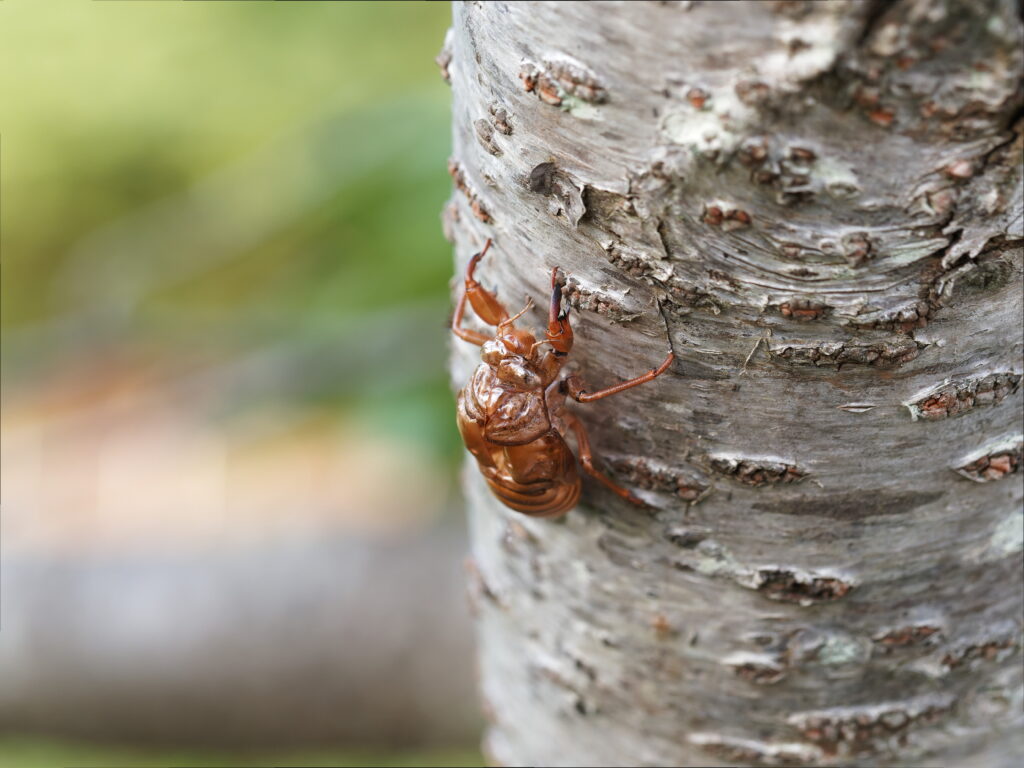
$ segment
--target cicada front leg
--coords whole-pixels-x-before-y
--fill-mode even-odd
[[[492,242],[489,238],[481,251],[473,255],[468,264],[464,280],[464,289],[456,307],[452,322],[452,330],[459,338],[479,346],[488,341],[491,337],[481,333],[461,327],[467,300],[479,318],[489,325],[496,326],[509,319],[508,313],[493,293],[487,290],[475,280],[474,273],[477,264],[487,252]]]
[[[561,357],[567,355],[571,350],[573,343],[573,334],[567,312],[561,311],[562,290],[561,285],[558,281],[558,269],[556,266],[552,271],[551,280],[552,290],[549,311],[549,321],[546,336],[546,340],[554,350],[555,354]]]

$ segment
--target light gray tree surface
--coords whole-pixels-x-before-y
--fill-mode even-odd
[[[560,522],[525,518],[492,499],[472,463],[465,472],[472,540],[471,591],[478,617],[480,684],[490,725],[484,745],[493,763],[511,765],[1015,765],[1023,755],[1021,662],[1022,222],[1021,20],[1013,1],[918,0],[903,2],[807,2],[455,3],[453,26],[438,62],[453,86],[453,199],[444,216],[460,271],[488,236],[496,243],[477,273],[515,311],[530,294],[543,306],[551,266],[565,270],[577,339],[572,359],[588,383],[601,387],[656,366],[670,345],[678,362],[657,381],[578,410],[604,467],[650,503],[641,510],[588,482],[583,504]],[[478,360],[476,347],[454,341],[453,382],[461,387]],[[524,317],[541,328],[543,309]]]

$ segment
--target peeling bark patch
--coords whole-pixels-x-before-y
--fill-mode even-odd
[[[583,64],[564,56],[543,61],[542,65],[527,61],[522,65],[519,75],[525,91],[536,93],[541,100],[553,106],[562,106],[567,97],[573,97],[587,103],[597,104],[607,101],[607,91],[592,71]]]
[[[688,102],[696,109],[704,109],[709,98],[709,94],[705,89],[694,86],[689,89],[686,97]]]
[[[816,603],[833,601],[843,598],[854,586],[835,577],[815,576],[777,569],[762,569],[757,572],[757,590],[770,599],[786,602],[796,603],[806,606]]]
[[[450,27],[446,32],[442,48],[435,59],[435,61],[438,66],[443,80],[450,85],[451,83],[451,77],[449,69],[452,59],[452,53],[453,31]]]
[[[451,158],[448,164],[448,171],[453,181],[455,188],[465,196],[475,217],[486,224],[492,222],[492,217],[474,189],[467,180],[465,172],[458,162]]]
[[[489,153],[495,156],[499,156],[503,153],[501,149],[494,141],[494,127],[490,121],[481,118],[473,122],[476,137],[481,146]]]
[[[692,309],[707,311],[714,315],[719,315],[722,310],[721,305],[714,299],[712,295],[700,289],[674,278],[669,285],[669,293],[670,299],[667,308],[677,314],[683,314]],[[646,276],[650,270],[641,263],[636,261],[631,262],[624,258],[617,262],[613,259],[613,263],[622,264],[629,273],[635,276]]]
[[[519,76],[525,91],[529,93],[535,93],[543,101],[553,106],[560,106],[562,102],[556,83],[535,64],[531,62],[525,62],[520,69]]]
[[[815,0],[771,0],[768,4],[773,13],[791,20],[796,21],[802,20],[812,13],[816,4]]]
[[[547,73],[564,91],[584,101],[592,103],[601,103],[607,101],[607,91],[592,71],[582,64],[567,58],[550,59],[545,62]]]
[[[1015,446],[987,454],[956,469],[958,473],[976,482],[982,483],[1001,479],[1008,475],[1017,473],[1021,470],[1023,444],[1018,442]]]
[[[829,342],[813,346],[788,346],[772,349],[772,355],[794,363],[820,366],[866,365],[876,367],[889,367],[901,365],[916,358],[920,352],[916,342],[908,338],[900,338],[895,340],[864,344],[836,342]]]
[[[743,79],[736,83],[734,87],[734,92],[739,100],[747,106],[756,107],[766,103],[771,95],[771,88],[764,82],[759,80]]]
[[[766,138],[762,136],[756,136],[744,140],[737,151],[737,159],[745,166],[749,168],[754,168],[758,167],[764,163],[768,157],[768,143]]]
[[[962,666],[971,666],[973,662],[993,662],[1007,657],[1017,648],[1017,643],[1010,637],[981,643],[969,645],[947,653],[942,657],[942,665],[952,670]]]
[[[940,499],[944,494],[940,491],[893,492],[877,491],[869,494],[829,494],[820,498],[801,498],[782,501],[770,504],[756,503],[752,508],[757,511],[783,515],[804,516],[817,516],[842,521],[856,521],[875,517],[910,513],[917,508]]]
[[[743,763],[758,766],[794,766],[815,765],[819,763],[824,754],[820,749],[807,744],[791,743],[774,743],[728,737],[715,734],[695,733],[688,736],[688,741],[698,746],[709,754],[727,763]]]
[[[932,189],[924,193],[924,208],[929,209],[934,214],[941,217],[945,217],[950,214],[957,199],[957,192],[948,186],[936,189]]]
[[[826,755],[875,753],[889,750],[909,727],[935,723],[950,712],[953,702],[952,697],[923,698],[902,702],[893,702],[869,706],[852,707],[793,715],[787,721],[798,728],[806,739],[821,748]]]
[[[710,466],[716,471],[736,481],[746,485],[757,486],[794,483],[803,479],[807,474],[794,465],[780,462],[765,461],[754,459],[744,459],[725,457],[711,457]]]
[[[513,133],[507,110],[501,107],[497,103],[492,103],[488,109],[494,128],[502,134],[507,136]]]
[[[750,214],[727,203],[719,202],[705,204],[701,217],[704,222],[710,226],[719,227],[724,231],[730,231],[750,226],[751,222]]]
[[[1010,372],[1001,372],[986,375],[982,377],[949,383],[906,405],[913,419],[937,420],[960,415],[976,407],[987,405],[996,405],[1019,390],[1021,375]]]
[[[570,176],[561,170],[552,162],[537,164],[531,171],[527,180],[527,185],[530,191],[549,197],[548,211],[554,215],[562,214],[575,228],[586,211],[582,193],[584,188]]]
[[[871,122],[882,127],[889,127],[895,121],[895,114],[894,110],[888,107],[881,107],[866,111],[866,115]]]
[[[853,233],[845,236],[841,239],[842,254],[849,264],[854,267],[859,266],[872,257],[873,253],[872,245],[866,234],[862,233]]]
[[[482,118],[473,122],[474,130],[478,141],[491,155],[500,156],[503,152],[496,139],[495,132],[507,136],[512,134],[512,129],[507,111],[496,103],[491,103],[488,108],[488,118]]]
[[[929,625],[912,625],[893,629],[873,638],[876,645],[880,646],[884,653],[888,653],[895,649],[922,645],[927,642],[940,631],[938,627]]]
[[[570,307],[579,311],[591,311],[608,318],[614,322],[627,322],[642,316],[642,312],[630,312],[620,303],[608,295],[583,288],[571,277],[563,290],[563,295],[566,299]]]
[[[757,685],[770,685],[781,681],[786,675],[785,669],[770,664],[748,661],[740,663],[731,664],[737,677]]]
[[[848,199],[856,196],[861,190],[855,170],[836,159],[828,157],[820,158],[815,150],[805,146],[774,146],[765,136],[752,136],[743,141],[736,151],[736,159],[749,170],[751,183],[774,190],[776,203],[786,206],[813,201],[821,192],[838,199]],[[863,233],[850,233],[844,246],[848,263],[858,264],[870,257],[871,247]]]
[[[655,615],[651,623],[652,628],[657,636],[661,639],[669,639],[678,635],[678,631],[672,624],[664,614],[659,613]]]
[[[969,179],[973,176],[975,171],[973,163],[965,159],[959,159],[944,168],[944,173],[951,179],[960,181]]]
[[[868,330],[886,330],[907,333],[917,328],[923,328],[927,326],[927,319],[931,312],[931,308],[927,301],[920,300],[896,310],[887,312],[870,315],[857,319],[852,323],[853,327]]]
[[[824,304],[808,299],[795,299],[779,304],[778,308],[780,313],[784,317],[791,318],[800,322],[807,322],[820,319],[825,315],[827,308]]]
[[[673,494],[688,502],[697,502],[709,488],[687,477],[682,473],[663,466],[657,466],[647,460],[640,458],[609,459],[616,473],[628,478],[631,484],[644,489]]]
[[[791,146],[788,151],[789,160],[796,163],[809,165],[817,159],[817,155],[811,148],[796,146]]]

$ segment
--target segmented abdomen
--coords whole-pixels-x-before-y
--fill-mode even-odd
[[[499,443],[489,438],[482,419],[475,418],[468,408],[465,390],[459,394],[457,422],[465,444],[476,460],[492,492],[508,507],[531,516],[546,517],[565,513],[576,504],[580,496],[581,484],[574,456],[559,432],[552,428],[525,444],[511,445]]]
[[[485,473],[488,484],[495,496],[510,508],[530,516],[541,517],[557,516],[571,510],[578,502],[581,489],[581,482],[577,474],[571,482],[525,485],[517,483],[506,477],[493,479]]]

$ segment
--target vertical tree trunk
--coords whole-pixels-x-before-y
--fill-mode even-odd
[[[651,368],[671,344],[678,361],[660,380],[579,409],[603,465],[652,505],[641,510],[588,483],[582,506],[557,522],[525,518],[496,502],[472,467],[465,475],[472,535],[472,589],[478,611],[481,686],[490,723],[485,744],[494,762],[507,765],[852,764],[1011,765],[1021,756],[1021,439],[1021,23],[1013,1],[916,0],[904,2],[612,3],[455,3],[453,28],[439,60],[454,89],[454,196],[445,216],[460,270],[488,236],[496,243],[477,275],[517,310],[527,294],[542,301],[552,265],[567,272],[577,338],[573,358],[586,380],[599,387]],[[478,360],[476,349],[456,340],[453,369],[460,386]]]

